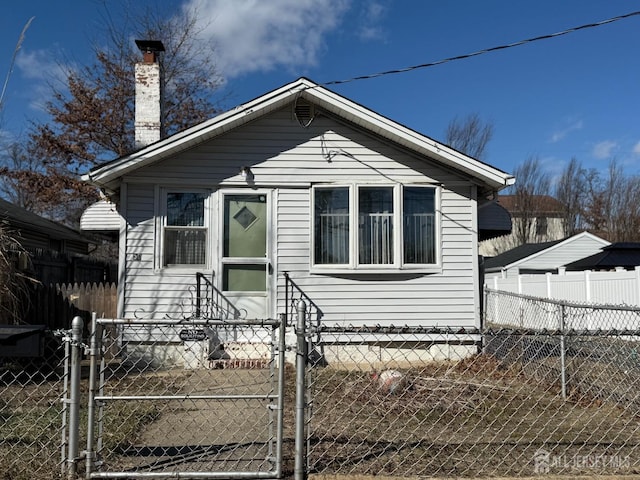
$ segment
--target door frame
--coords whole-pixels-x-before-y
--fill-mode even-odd
[[[236,292],[223,289],[224,275],[224,265],[236,263],[236,262],[225,260],[224,253],[225,223],[225,197],[236,195],[264,195],[266,200],[266,250],[264,262],[242,262],[243,257],[238,257],[237,264],[265,264],[265,281],[266,289],[264,293],[265,301],[265,310],[263,318],[275,318],[273,313],[276,303],[275,297],[277,285],[275,272],[277,271],[275,267],[274,254],[275,243],[273,238],[275,230],[273,223],[275,217],[274,210],[274,189],[261,188],[253,189],[225,188],[223,187],[218,190],[217,214],[218,218],[217,227],[218,232],[217,253],[215,257],[215,271],[220,273],[215,275],[216,286],[232,304],[236,298],[262,296],[252,292]],[[249,259],[258,257],[245,257]],[[248,314],[247,318],[253,316]]]

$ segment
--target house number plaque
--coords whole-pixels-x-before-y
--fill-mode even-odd
[[[183,341],[201,341],[206,339],[207,335],[203,329],[184,329],[179,332],[179,338]]]

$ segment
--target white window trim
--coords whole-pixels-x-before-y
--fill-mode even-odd
[[[211,215],[212,209],[212,194],[211,190],[202,188],[172,187],[160,186],[157,190],[156,196],[157,200],[156,208],[155,261],[155,270],[157,273],[168,272],[175,274],[183,273],[191,275],[195,272],[201,272],[205,273],[211,269],[212,245],[212,239],[213,237]],[[204,205],[204,224],[201,228],[206,231],[205,250],[205,264],[196,264],[190,265],[184,264],[168,265],[164,265],[164,253],[165,231],[167,215],[167,197],[168,193],[198,193],[205,194]]]
[[[426,274],[442,272],[441,243],[442,239],[441,218],[441,187],[431,184],[350,183],[338,183],[334,184],[314,184],[311,188],[310,215],[310,274],[369,274],[422,273]],[[394,230],[394,264],[359,264],[358,245],[358,190],[363,187],[389,187],[393,189],[394,210],[393,214]],[[334,264],[328,265],[315,263],[315,196],[316,188],[349,188],[349,264]],[[404,264],[404,254],[402,192],[404,187],[411,187],[430,188],[434,190],[434,198],[435,264]]]

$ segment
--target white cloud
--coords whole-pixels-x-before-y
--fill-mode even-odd
[[[52,60],[53,55],[49,51],[41,50],[29,51],[21,50],[16,59],[16,66],[19,71],[22,78],[33,83],[30,90],[29,104],[30,108],[39,110],[43,109],[44,103],[51,98],[51,84],[58,86],[65,85],[67,73],[72,67]]]
[[[614,151],[619,145],[615,142],[607,140],[598,143],[594,146],[593,151],[593,156],[597,159],[606,159],[611,158]]]
[[[358,31],[359,38],[363,41],[378,40],[384,37],[384,32],[380,24],[387,10],[386,6],[379,2],[372,2],[366,4],[360,17],[360,25]]]
[[[555,143],[561,140],[567,136],[571,132],[579,130],[583,128],[583,120],[576,120],[578,121],[573,121],[568,125],[561,129],[553,133],[551,137],[551,143]]]
[[[640,155],[640,141],[633,146],[632,153],[636,155]]]
[[[349,0],[233,0],[189,0],[184,9],[197,11],[198,18],[202,19],[202,34],[205,41],[214,42],[217,56],[217,66],[221,74],[226,77],[231,77],[254,71],[266,71],[281,67],[290,68],[316,65],[325,45],[325,36],[336,29],[349,6]]]

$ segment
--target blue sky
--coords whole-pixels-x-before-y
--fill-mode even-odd
[[[433,138],[442,140],[450,120],[475,113],[495,126],[485,161],[508,172],[527,158],[536,155],[551,174],[556,174],[574,156],[587,167],[603,170],[614,157],[629,174],[640,174],[640,15],[613,23],[546,40],[411,72],[331,86],[334,91]],[[640,10],[640,0],[285,0],[152,0],[171,14],[196,7],[203,22],[203,40],[215,45],[218,67],[224,79],[223,103],[228,109],[304,75],[320,83],[435,61],[607,19]],[[47,96],[47,81],[56,78],[59,62],[86,63],[92,61],[91,46],[102,23],[102,0],[24,0],[0,5],[0,77],[4,83],[21,30],[31,17],[35,17],[24,37],[6,90],[0,127],[7,136],[26,132],[29,120],[43,119],[41,107]],[[123,3],[105,0],[116,16]]]

